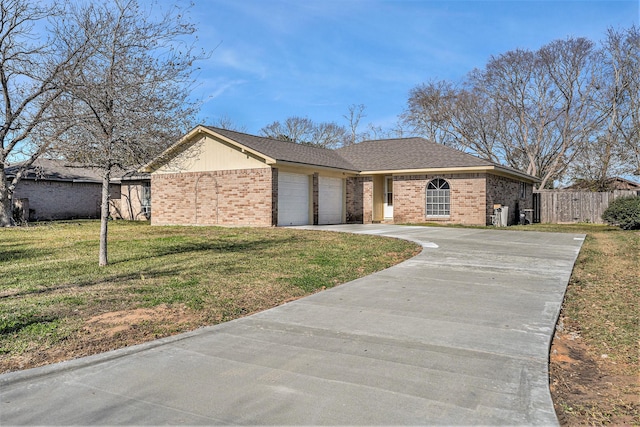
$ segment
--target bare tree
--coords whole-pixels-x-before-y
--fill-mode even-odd
[[[620,80],[617,81],[621,95],[621,102],[617,104],[618,110],[615,116],[615,125],[620,143],[618,147],[618,157],[621,163],[623,172],[629,173],[640,176],[640,37],[640,27],[633,26],[627,30],[622,32],[609,29],[604,49],[608,54],[611,69],[620,75],[613,74]]]
[[[612,176],[636,173],[640,176],[640,122],[638,121],[640,113],[640,74],[640,32],[636,26],[624,31],[609,29],[595,59],[596,69],[596,91],[591,101],[595,111],[602,119],[592,143],[587,144],[571,166],[571,177],[586,187],[599,191],[608,191]]]
[[[212,126],[217,128],[235,131],[240,132],[246,132],[247,130],[245,125],[240,125],[236,123],[233,119],[226,114],[223,114],[213,121]]]
[[[300,117],[295,116],[287,118],[283,123],[276,121],[264,127],[260,131],[261,135],[272,138],[301,144],[312,145],[325,148],[334,148],[340,145],[344,140],[347,132],[345,128],[332,122],[328,122],[316,123],[307,117]]]
[[[40,3],[26,0],[3,0],[0,4],[0,82],[2,99],[0,106],[0,226],[9,226],[13,224],[12,209],[14,191],[24,172],[36,159],[47,151],[51,142],[50,133],[45,131],[55,117],[52,115],[51,106],[66,89],[67,82],[65,78],[72,76],[82,64],[87,42],[80,37],[73,40],[64,40],[54,34],[38,34],[34,28],[37,24],[43,25],[46,21],[60,18],[63,12],[60,8],[44,6]],[[21,163],[21,167],[9,183],[5,171],[12,160]]]
[[[551,185],[565,173],[569,165],[585,144],[593,138],[593,133],[602,119],[594,110],[590,101],[596,88],[593,70],[593,43],[581,38],[553,42],[534,52],[520,49],[491,58],[483,69],[474,70],[458,88],[447,82],[434,82],[417,87],[411,92],[407,109],[402,117],[405,124],[409,125],[417,132],[437,142],[462,148],[491,161],[503,163],[541,178],[541,186]]]
[[[192,82],[191,74],[194,60],[198,59],[191,46],[183,43],[185,39],[194,32],[194,26],[185,22],[179,10],[171,10],[157,19],[152,19],[150,11],[142,9],[136,0],[116,0],[109,2],[84,4],[72,8],[68,26],[59,27],[61,38],[72,40],[77,37],[87,38],[91,47],[90,56],[79,75],[73,79],[73,85],[56,104],[56,112],[66,120],[58,120],[58,126],[70,129],[65,132],[56,147],[58,152],[66,158],[101,171],[103,184],[102,191],[99,265],[107,265],[107,239],[109,211],[109,186],[113,171],[117,168],[123,170],[143,164],[172,143],[191,126],[195,105],[189,98],[189,88]],[[69,32],[69,25],[75,28],[75,33]]]
[[[342,117],[347,120],[348,124],[348,132],[345,138],[343,145],[348,146],[356,143],[364,139],[363,134],[358,132],[358,130],[361,120],[366,116],[364,113],[365,108],[366,108],[364,104],[353,104],[348,107],[348,113]]]
[[[407,109],[400,116],[404,123],[408,125],[414,134],[444,145],[453,146],[457,145],[457,137],[453,128],[453,115],[456,110],[456,102],[459,92],[451,82],[442,80],[438,81],[431,81],[425,84],[421,84],[410,90]]]

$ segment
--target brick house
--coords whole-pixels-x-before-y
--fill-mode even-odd
[[[421,138],[409,138],[368,141],[335,150],[325,149],[199,125],[140,171],[151,173],[151,204],[153,208],[152,225],[170,225],[283,226],[290,225],[350,223],[409,223],[436,222],[478,225],[490,224],[495,205],[509,206],[509,223],[516,223],[519,210],[532,208],[532,190],[537,178]]]
[[[100,218],[102,182],[100,174],[95,170],[57,159],[38,158],[25,172],[15,188],[13,196],[14,207],[20,211],[20,219],[31,221],[74,219],[83,218]],[[150,178],[147,174],[131,173],[117,173],[110,184],[110,207],[112,217],[124,219],[148,219],[150,196]],[[17,164],[6,169],[8,179],[12,179],[22,165]]]

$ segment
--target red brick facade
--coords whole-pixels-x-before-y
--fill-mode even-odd
[[[519,181],[504,177],[485,173],[463,173],[459,174],[413,175],[402,175],[394,176],[393,190],[393,223],[412,223],[435,222],[475,225],[490,225],[494,203],[509,207],[509,225],[518,222],[519,210],[533,208],[532,184],[525,184]],[[366,223],[373,223],[374,194],[372,177],[359,177],[347,179],[347,222]],[[450,215],[446,217],[426,216],[426,190],[428,182],[437,178],[445,179],[450,185]]]
[[[152,225],[221,225],[232,226],[236,225],[267,226],[273,225],[278,212],[274,212],[274,191],[277,191],[277,173],[274,168],[253,169],[165,174],[153,174],[151,182],[152,205],[153,209]]]
[[[181,224],[186,225],[234,225],[271,226],[277,224],[277,168],[255,169],[167,174],[153,174],[152,179],[152,224],[157,225]],[[509,207],[509,224],[517,223],[519,210],[532,208],[532,186],[510,178],[484,173],[420,175],[394,175],[393,192],[393,223],[412,223],[435,222],[475,225],[490,225],[494,203]],[[370,176],[347,178],[346,183],[346,223],[374,223],[374,184],[384,181]],[[445,179],[450,185],[450,215],[446,217],[432,217],[426,215],[426,190],[428,182],[437,178]],[[318,173],[313,176],[313,222],[317,224],[317,189]],[[377,208],[381,209],[381,200]]]
[[[486,201],[485,174],[439,174],[437,175],[407,175],[394,177],[394,222],[403,223],[437,222],[476,225],[485,225],[485,205]],[[426,212],[426,190],[428,182],[437,178],[441,178],[447,181],[450,187],[450,217],[427,217]]]

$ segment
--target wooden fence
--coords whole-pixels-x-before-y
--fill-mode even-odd
[[[541,190],[534,192],[534,222],[549,223],[575,223],[580,222],[603,223],[601,216],[611,201],[619,197],[640,195],[638,191],[634,190],[618,190],[610,192],[594,192],[578,191],[556,190]]]

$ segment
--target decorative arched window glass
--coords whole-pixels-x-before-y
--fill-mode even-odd
[[[441,217],[450,215],[450,188],[449,184],[446,180],[439,178],[432,180],[428,183],[426,191],[426,216],[439,216]]]

